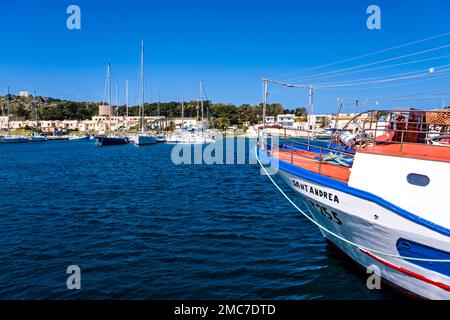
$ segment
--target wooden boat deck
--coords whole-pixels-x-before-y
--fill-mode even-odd
[[[269,153],[273,156],[285,162],[290,163],[294,165],[307,170],[313,172],[347,183],[349,179],[350,175],[350,167],[339,166],[331,163],[323,162],[321,163],[315,158],[319,155],[316,153],[305,151],[291,151],[277,150]]]

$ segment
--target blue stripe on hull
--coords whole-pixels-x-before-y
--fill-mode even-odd
[[[410,240],[403,239],[399,239],[396,245],[399,255],[407,257],[431,259],[450,260],[450,253],[421,244]],[[446,263],[430,262],[410,260],[408,262],[419,266],[429,270],[434,271],[447,276],[450,276],[450,263]]]

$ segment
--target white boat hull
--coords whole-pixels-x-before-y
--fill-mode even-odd
[[[399,215],[383,206],[371,201],[319,184],[284,171],[280,171],[280,175],[289,186],[301,195],[303,201],[316,222],[343,238],[364,247],[395,256],[399,256],[398,247],[399,239],[406,239],[447,253],[450,252],[450,237]],[[347,243],[333,235],[321,229],[323,236],[334,244],[362,267],[376,266],[380,271],[382,278],[399,287],[424,298],[433,299],[450,299],[450,277],[446,274],[425,268],[409,260],[405,260],[377,253],[369,252],[358,247]]]
[[[135,137],[134,137],[133,141],[135,145],[141,146],[143,145],[147,145],[156,144],[157,140],[156,141],[156,137],[147,135],[139,135]]]
[[[30,139],[31,142],[46,142],[48,140],[47,137],[41,136],[32,136]]]

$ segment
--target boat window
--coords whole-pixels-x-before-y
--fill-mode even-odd
[[[408,183],[418,186],[422,186],[423,187],[427,186],[430,182],[430,178],[428,176],[419,174],[411,173],[407,175],[407,179]]]

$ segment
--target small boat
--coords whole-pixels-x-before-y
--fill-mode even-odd
[[[372,110],[357,115],[346,125],[338,138],[339,147],[319,147],[281,137],[267,136],[259,138],[255,151],[257,158],[265,171],[265,165],[271,165],[288,186],[294,190],[303,204],[303,208],[296,207],[307,219],[318,226],[324,238],[363,268],[375,267],[382,278],[389,284],[410,295],[428,299],[450,299],[450,221],[448,197],[448,183],[450,179],[450,150],[448,146],[431,144],[437,129],[443,141],[450,133],[450,111],[400,110]],[[340,145],[353,150],[345,153]],[[279,189],[290,202],[289,196]]]
[[[48,140],[49,139],[45,136],[40,134],[34,134],[30,137],[30,141],[33,142],[47,142]]]
[[[0,138],[0,142],[5,143],[25,143],[29,142],[29,139],[24,137],[9,136],[5,136]]]
[[[155,136],[143,134],[142,134],[135,136],[133,140],[134,144],[138,146],[156,144],[157,142],[157,140]]]
[[[89,136],[82,136],[70,135],[68,138],[68,140],[73,141],[79,141],[88,140],[89,138]]]
[[[123,137],[105,136],[100,136],[98,137],[97,138],[100,145],[101,146],[107,146],[122,145],[130,143],[127,137]]]

